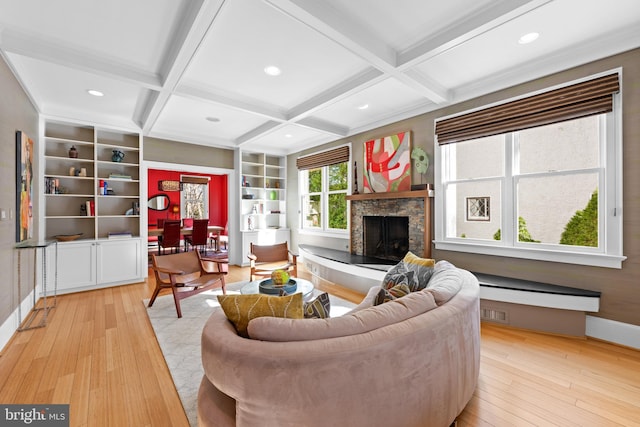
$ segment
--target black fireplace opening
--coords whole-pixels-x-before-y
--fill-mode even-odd
[[[405,255],[409,249],[409,217],[405,216],[363,216],[363,245],[364,255],[379,258],[393,260],[401,260]]]

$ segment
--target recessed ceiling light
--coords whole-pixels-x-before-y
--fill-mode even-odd
[[[291,134],[285,134],[284,137],[287,138],[291,138],[294,136]]]
[[[534,41],[539,38],[539,33],[535,32],[531,32],[524,35],[519,38],[518,43],[521,44],[526,44],[530,43]]]
[[[369,104],[363,104],[357,107],[360,110],[364,110],[368,108],[369,108]]]
[[[100,97],[104,96],[104,93],[100,91],[91,89],[86,91],[91,95],[98,97]]]
[[[264,70],[265,73],[270,76],[277,76],[281,74],[281,70],[279,67],[272,65],[265,67]]]
[[[207,119],[205,120],[212,122],[220,122],[220,119],[216,117],[209,116],[205,118]]]

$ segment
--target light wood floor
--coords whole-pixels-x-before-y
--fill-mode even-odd
[[[187,426],[187,420],[141,300],[150,296],[153,284],[143,283],[58,297],[58,307],[52,311],[47,327],[17,334],[0,356],[0,403],[70,403],[71,426]],[[475,395],[458,420],[458,426],[640,426],[640,352],[602,342],[546,335],[483,324],[481,374]],[[356,303],[361,296],[323,280],[315,285]],[[227,282],[245,280],[248,275],[246,269],[231,267]],[[300,276],[310,278],[302,268]]]

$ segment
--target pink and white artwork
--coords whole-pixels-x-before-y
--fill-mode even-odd
[[[373,193],[407,191],[411,190],[410,132],[403,132],[398,134],[365,142],[364,147],[364,159],[365,165],[363,173],[364,177],[364,193]]]

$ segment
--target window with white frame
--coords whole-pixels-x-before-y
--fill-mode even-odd
[[[298,160],[299,176],[299,188],[301,208],[301,216],[300,221],[301,229],[306,231],[327,232],[346,234],[349,226],[348,210],[346,197],[350,188],[349,183],[350,170],[349,163],[349,147],[345,146],[338,149],[307,156]]]
[[[490,135],[475,136],[472,132],[447,143],[447,132],[440,130],[445,142],[436,145],[436,160],[439,170],[436,180],[436,248],[443,249],[533,259],[620,268],[622,260],[621,179],[620,101],[613,88],[608,94],[610,107],[571,117],[561,116],[532,125],[527,122]],[[528,98],[523,98],[518,108],[526,107]],[[484,117],[496,115],[495,110]]]
[[[209,178],[196,176],[182,176],[181,179],[182,190],[180,194],[181,202],[181,210],[183,218],[205,219],[209,218],[209,214],[208,210],[209,206],[208,198],[209,194]]]

